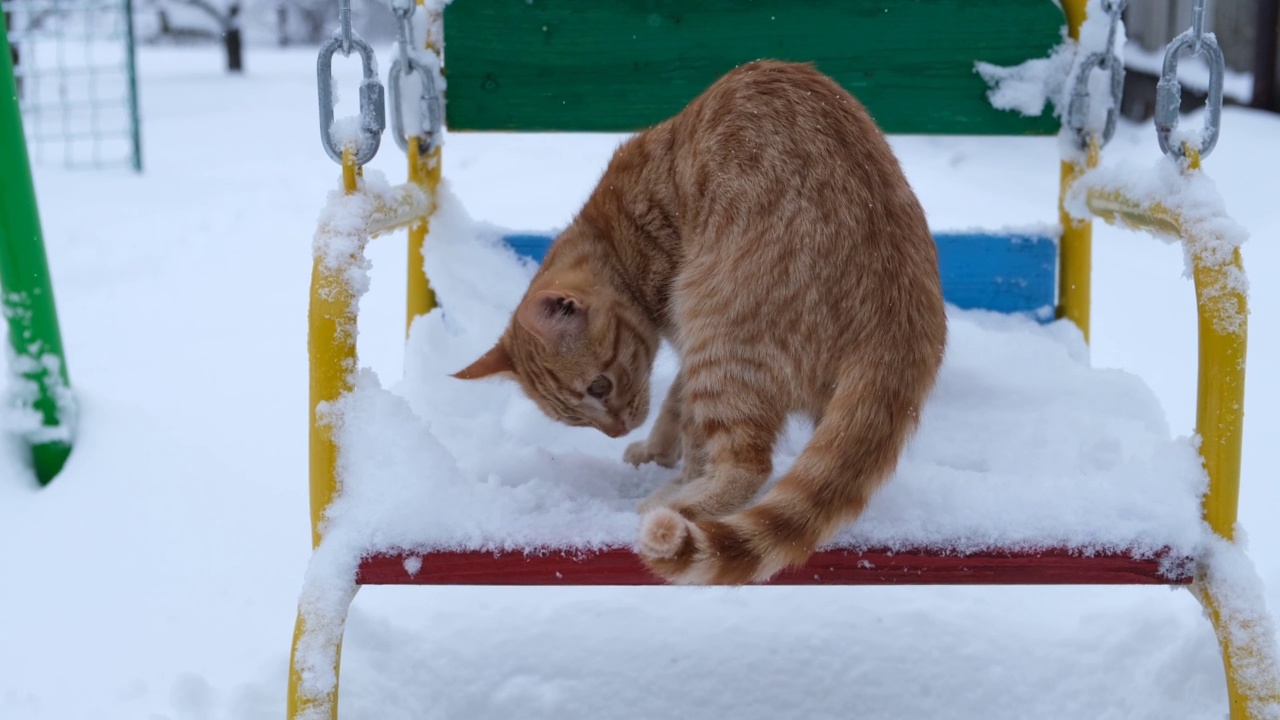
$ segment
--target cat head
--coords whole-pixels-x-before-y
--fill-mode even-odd
[[[571,426],[594,427],[611,437],[620,437],[643,423],[649,411],[649,380],[658,342],[655,332],[644,333],[645,323],[636,321],[606,288],[563,286],[557,283],[546,289],[531,289],[517,309],[507,330],[492,349],[453,377],[469,380],[493,376],[506,376],[518,381],[527,395],[548,417]]]

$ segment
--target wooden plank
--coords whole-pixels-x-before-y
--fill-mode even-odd
[[[1045,56],[1061,40],[1062,12],[1052,0],[488,0],[451,3],[445,10],[447,97],[447,125],[451,130],[626,131],[649,126],[677,113],[686,103],[732,67],[761,57],[814,63],[860,98],[887,132],[929,134],[1053,134],[1058,122],[1048,114],[1034,119],[992,108],[985,98],[987,86],[974,71],[975,60],[1010,66]]]
[[[1072,584],[1175,585],[1190,584],[1193,562],[1183,557],[1170,564],[1167,552],[1151,557],[1135,557],[1122,553],[1087,555],[1065,550],[1015,551],[962,555],[933,550],[892,551],[881,549],[859,551],[835,549],[817,552],[804,567],[785,572],[769,583],[776,585],[857,585]],[[630,549],[618,548],[598,551],[553,550],[542,552],[437,551],[424,555],[400,554],[376,555],[362,559],[356,578],[363,585],[512,585],[516,586],[589,585],[630,586],[664,584],[647,570]],[[1160,574],[1164,566],[1184,569],[1170,578]],[[410,574],[405,565],[417,569]]]
[[[1029,234],[940,233],[934,236],[938,246],[940,269],[946,301],[962,309],[982,309],[1006,313],[1033,313],[1047,321],[1051,319],[1056,295],[1057,244],[1054,238]],[[540,263],[554,237],[547,235],[524,233],[505,236],[506,242],[522,255]]]
[[[935,235],[939,257],[939,265],[945,301],[964,309],[982,309],[1007,313],[1036,313],[1051,321],[1056,296],[1057,244],[1054,238],[1024,234],[939,233]]]

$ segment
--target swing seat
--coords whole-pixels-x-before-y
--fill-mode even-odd
[[[806,566],[783,574],[775,582],[1187,583],[1200,531],[1204,471],[1189,441],[1171,440],[1156,401],[1140,382],[1125,374],[1088,368],[1084,343],[1069,323],[1045,324],[1068,298],[1058,298],[1059,238],[1052,232],[940,234],[936,236],[951,319],[951,346],[933,403],[898,472],[859,521]],[[446,310],[420,321],[407,349],[406,378],[394,395],[362,380],[345,403],[335,438],[344,493],[329,513],[329,527],[368,529],[352,547],[362,557],[357,575],[360,583],[637,584],[656,582],[633,554],[636,502],[672,473],[651,467],[634,470],[620,462],[626,442],[552,425],[509,383],[465,384],[445,379],[496,339],[551,236],[473,227],[446,192],[437,203],[424,266]],[[1061,41],[1062,11],[1050,1],[990,0],[958,7],[950,0],[885,5],[871,1],[795,4],[787,0],[704,0],[639,7],[630,1],[506,0],[448,5],[442,20],[449,39],[447,124],[451,131],[624,131],[659,123],[736,63],[758,57],[811,60],[857,95],[887,133],[1045,135],[1058,131],[1049,112],[1033,118],[993,108],[975,61],[1007,66],[1046,56]],[[780,472],[803,444],[807,429],[793,426],[774,463]],[[669,355],[656,369],[653,392],[660,399],[675,370]],[[497,285],[506,290],[477,299],[473,290]],[[509,248],[527,262],[513,266]]]
[[[899,469],[862,517],[808,563],[773,579],[784,584],[991,583],[1189,584],[1201,533],[1200,496],[1206,484],[1199,457],[1189,440],[1171,440],[1156,400],[1139,380],[1123,372],[1090,369],[1078,330],[1064,321],[1051,322],[1057,237],[1027,232],[1007,234],[935,234],[950,317],[950,347],[936,389]],[[336,430],[346,490],[331,513],[332,528],[366,528],[357,578],[360,584],[633,585],[660,583],[633,554],[637,500],[678,471],[650,467],[635,469],[620,461],[627,443],[644,437],[645,428],[613,441],[594,430],[563,427],[543,417],[511,381],[460,382],[447,375],[494,342],[552,238],[548,235],[516,234],[468,223],[455,198],[444,192],[428,239],[428,268],[443,308],[416,322],[408,345],[406,379],[391,392],[368,373],[342,403],[343,424]],[[775,465],[783,469],[803,446],[810,428],[795,422],[779,447]],[[677,360],[664,350],[655,369],[653,394],[662,397],[673,378]]]

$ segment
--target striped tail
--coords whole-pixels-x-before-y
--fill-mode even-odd
[[[913,373],[885,361],[845,374],[811,440],[789,470],[757,503],[735,514],[717,518],[691,520],[668,508],[658,508],[642,516],[638,553],[649,569],[670,582],[681,584],[741,584],[765,581],[787,567],[803,564],[818,547],[864,510],[871,496],[896,467],[902,449],[918,423],[919,408],[932,385],[938,362],[916,364],[927,372]]]

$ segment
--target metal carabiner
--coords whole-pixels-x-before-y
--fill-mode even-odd
[[[342,163],[342,149],[334,142],[331,133],[334,117],[334,103],[332,68],[333,55],[342,49],[345,56],[349,51],[342,47],[347,44],[359,53],[362,66],[362,78],[359,93],[359,100],[361,127],[361,142],[355,150],[355,164],[362,165],[368,163],[377,153],[386,122],[385,112],[384,89],[379,79],[373,50],[364,40],[354,33],[349,36],[340,33],[336,33],[321,46],[317,60],[317,74],[321,141],[328,155],[336,162]]]
[[[419,145],[419,152],[425,154],[439,145],[441,128],[443,123],[442,100],[436,88],[435,74],[416,58],[408,56],[408,74],[418,76],[421,80],[422,91],[419,96],[419,111],[426,120],[424,131],[426,142]],[[392,111],[391,120],[392,137],[402,150],[408,151],[408,137],[405,129],[403,101],[401,90],[405,74],[401,59],[397,58],[391,66],[388,83]]]
[[[1185,50],[1204,54],[1209,62],[1210,74],[1205,120],[1198,151],[1202,159],[1213,151],[1219,137],[1225,68],[1223,53],[1213,34],[1200,35],[1193,29],[1184,32],[1172,41],[1166,50],[1161,77],[1157,85],[1156,104],[1154,118],[1159,146],[1165,154],[1176,159],[1186,157],[1181,143],[1172,142],[1172,135],[1178,126],[1181,103],[1181,86],[1177,77],[1179,55]]]
[[[1081,62],[1076,75],[1066,115],[1066,124],[1075,134],[1078,147],[1084,149],[1089,143],[1087,128],[1090,108],[1089,82],[1093,71],[1099,69],[1109,72],[1111,104],[1106,115],[1101,141],[1102,146],[1112,139],[1116,130],[1123,90],[1125,67],[1114,56],[1120,20],[1128,0],[1103,0],[1102,7],[1109,17],[1108,37],[1105,52],[1092,52]]]
[[[1123,64],[1117,61],[1108,53],[1099,53],[1095,52],[1088,55],[1080,65],[1068,105],[1067,118],[1067,125],[1075,133],[1078,147],[1082,149],[1088,146],[1089,139],[1087,129],[1090,106],[1089,81],[1093,70],[1100,69],[1109,71],[1111,104],[1107,111],[1100,144],[1104,145],[1112,139],[1116,131],[1123,88],[1125,70]]]

